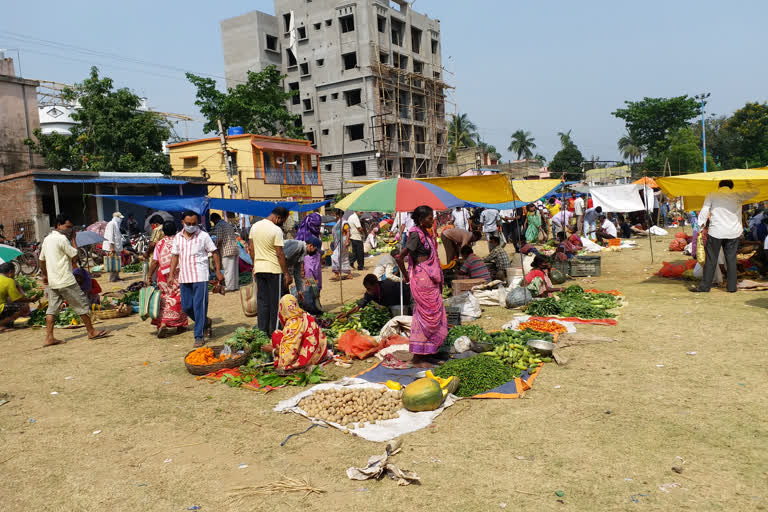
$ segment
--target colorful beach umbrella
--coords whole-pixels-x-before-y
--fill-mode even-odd
[[[418,206],[426,205],[438,211],[464,206],[465,201],[461,200],[439,187],[429,183],[402,178],[394,178],[373,183],[356,190],[335,205],[338,209],[346,210],[376,212],[413,212]]]
[[[15,248],[11,246],[4,244],[0,244],[0,262],[5,263],[9,262],[21,255],[22,255],[22,252]]]

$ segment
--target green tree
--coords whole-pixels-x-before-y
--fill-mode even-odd
[[[542,163],[543,164],[545,164],[547,161],[546,157],[545,157],[539,153],[538,153],[533,156],[533,159],[538,161]]]
[[[536,149],[535,138],[533,138],[531,132],[520,129],[512,133],[510,145],[508,147],[508,151],[516,153],[517,157],[517,160],[521,160],[522,158],[529,159],[533,157],[533,149]]]
[[[630,164],[634,164],[635,160],[640,161],[644,152],[643,147],[638,143],[636,135],[629,133],[620,138],[617,145],[620,152],[624,158],[629,160]]]
[[[489,144],[482,140],[482,139],[478,133],[476,136],[476,146],[489,155],[489,158],[495,160],[501,160],[501,155],[494,146]]]
[[[726,120],[722,126],[723,138],[729,154],[724,155],[723,162],[728,168],[741,168],[745,166],[755,167],[768,165],[768,105],[764,103],[748,103]]]
[[[558,132],[561,140],[562,149],[556,153],[548,165],[550,172],[557,174],[564,173],[567,181],[577,181],[582,179],[582,166],[584,159],[582,154],[573,140],[571,136],[571,130],[567,132]]]
[[[39,129],[35,131],[36,140],[28,139],[24,142],[44,158],[47,166],[57,169],[122,172],[159,172],[170,173],[171,169],[168,159],[162,152],[162,143],[170,137],[170,126],[167,121],[156,113],[138,110],[141,102],[138,96],[126,88],[114,89],[112,78],[99,77],[98,68],[92,66],[90,74],[84,81],[62,91],[63,99],[70,104],[78,103],[80,107],[70,116],[77,124],[71,128],[71,135],[52,134],[44,135]]]
[[[195,104],[207,121],[203,128],[206,133],[218,133],[218,121],[221,120],[224,130],[236,126],[241,126],[248,133],[267,135],[284,135],[291,138],[304,138],[299,116],[291,113],[286,106],[288,100],[296,95],[298,91],[284,91],[281,81],[286,77],[272,64],[260,72],[248,71],[246,83],[236,85],[224,92],[217,89],[215,80],[187,73],[186,77],[197,89]]]
[[[455,148],[472,147],[476,145],[475,139],[478,137],[477,130],[477,126],[469,119],[467,114],[460,113],[452,116],[448,129],[448,138],[450,145]]]
[[[703,156],[700,144],[701,140],[694,132],[692,126],[687,126],[669,134],[665,138],[664,145],[667,149],[649,155],[645,162],[647,169],[654,175],[660,175],[666,161],[669,161],[670,168],[674,174],[685,174],[703,172]],[[719,169],[712,156],[708,154],[707,165],[709,171],[715,171]]]
[[[690,121],[700,113],[700,104],[693,98],[684,95],[679,97],[667,98],[651,98],[647,97],[640,101],[625,101],[626,108],[618,109],[611,114],[625,121],[627,132],[632,135],[636,145],[652,150],[663,151],[667,135],[688,125]]]

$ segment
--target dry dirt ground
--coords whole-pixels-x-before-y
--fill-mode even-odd
[[[320,427],[279,446],[287,435],[305,430],[310,424],[298,415],[273,413],[274,404],[298,392],[294,387],[264,394],[193,379],[182,362],[193,341],[190,333],[160,341],[149,334],[150,326],[133,317],[102,323],[114,333],[109,339],[88,342],[82,330],[58,330],[66,345],[41,350],[43,332],[31,328],[0,335],[0,391],[11,401],[0,408],[0,511],[181,511],[198,504],[202,511],[253,510],[383,511],[440,509],[454,511],[525,510],[765,510],[768,506],[768,405],[766,387],[768,294],[761,292],[690,294],[684,282],[651,277],[663,260],[674,261],[683,257],[663,251],[669,239],[654,243],[655,263],[651,263],[647,240],[638,250],[603,254],[603,274],[590,285],[623,290],[629,302],[615,327],[579,327],[580,332],[616,337],[618,342],[567,348],[568,365],[547,364],[526,397],[518,400],[463,400],[444,412],[431,427],[404,437],[404,451],[393,461],[420,474],[422,484],[398,488],[392,480],[357,482],[346,479],[345,469],[383,451],[383,446]],[[270,483],[285,477],[308,480],[323,495],[277,494],[234,503],[228,498],[232,488]],[[218,342],[236,328],[254,324],[241,313],[237,294],[210,300]],[[498,328],[514,312],[489,307],[480,322],[486,328]],[[338,286],[327,281],[323,296],[326,307],[339,305]],[[361,275],[343,285],[346,301],[361,291]],[[332,366],[326,371],[335,377],[354,374],[369,364],[358,363],[348,370]]]

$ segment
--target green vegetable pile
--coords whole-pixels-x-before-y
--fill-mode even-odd
[[[370,303],[360,311],[360,321],[362,328],[374,335],[377,335],[383,327],[391,318],[390,310],[388,308],[379,306],[373,303]]]
[[[242,350],[247,346],[250,348],[252,360],[262,360],[266,359],[267,355],[261,351],[261,346],[270,344],[271,340],[264,331],[255,327],[250,329],[246,328],[238,328],[225,343],[234,352]]]
[[[486,392],[514,379],[517,375],[517,369],[506,365],[497,358],[484,355],[479,355],[462,359],[456,359],[448,361],[433,371],[434,375],[444,378],[455,376],[459,378],[459,386],[454,394],[461,397],[469,397]]]
[[[512,344],[526,344],[528,340],[538,339],[552,342],[554,339],[553,334],[536,331],[531,329],[526,329],[522,331],[510,330],[505,330],[488,333],[488,341],[485,342],[498,346]]]
[[[291,386],[299,386],[304,387],[311,384],[316,384],[329,379],[324,374],[319,367],[315,367],[310,373],[298,373],[286,376],[280,376],[268,369],[262,368],[255,360],[251,360],[248,364],[239,368],[241,375],[237,376],[226,374],[221,377],[219,381],[231,387],[239,387],[244,384],[256,381],[260,387],[269,386],[274,387],[278,387],[286,385]]]
[[[81,318],[70,307],[56,314],[55,321],[55,326],[68,326],[73,325],[71,320],[75,319],[77,324],[82,324]],[[34,326],[42,326],[46,325],[46,314],[47,316],[46,308],[39,308],[34,311],[31,314],[27,325]]]
[[[29,320],[27,325],[34,326],[42,326],[46,324],[46,308],[38,308],[30,314]]]
[[[15,277],[15,281],[21,288],[25,295],[30,296],[34,296],[38,291],[42,292],[38,286],[37,281],[33,278],[23,275],[19,275]]]
[[[128,292],[118,299],[118,304],[125,304],[130,305],[134,302],[138,302],[140,290],[135,290],[137,291]]]
[[[348,330],[353,329],[359,332],[364,329],[374,336],[379,334],[382,328],[391,318],[389,309],[371,302],[356,313],[349,315],[344,319],[335,320],[331,326],[323,329],[326,335],[330,340],[335,341],[342,334]],[[342,307],[342,312],[347,313],[358,304],[355,302],[350,302]]]
[[[497,345],[492,352],[487,352],[482,354],[490,357],[494,357],[506,365],[511,366],[515,371],[515,377],[519,377],[524,371],[531,367],[536,366],[543,362],[550,362],[553,360],[549,357],[540,358],[536,353],[531,351],[527,346],[517,343],[510,343],[506,344]]]
[[[141,272],[142,270],[142,263],[134,263],[123,266],[121,270],[125,273],[130,273]]]
[[[615,316],[610,310],[619,306],[619,299],[610,294],[600,293],[586,293],[579,285],[573,285],[558,293],[556,298],[537,299],[529,304],[526,311],[531,316],[551,316],[576,317],[585,319],[606,318],[611,318]]]

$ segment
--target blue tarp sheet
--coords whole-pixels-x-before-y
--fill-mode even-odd
[[[93,197],[101,197],[138,205],[159,210],[180,212],[179,211],[191,210],[203,215],[209,208],[261,217],[267,217],[275,207],[282,206],[292,211],[304,212],[314,210],[330,203],[330,201],[324,201],[316,203],[302,204],[295,202],[271,202],[225,199],[209,198],[202,196],[147,196],[125,195],[97,195]]]
[[[267,217],[275,207],[281,206],[286,208],[291,211],[304,212],[315,210],[330,203],[330,201],[324,201],[316,203],[303,204],[296,202],[275,202],[229,199],[210,198],[210,208],[213,209],[250,215],[260,217]]]
[[[183,185],[188,183],[187,181],[165,178],[98,178],[76,179],[52,178],[54,179],[44,178],[35,178],[35,182],[68,183],[74,183],[81,184],[85,183],[98,184],[136,184],[159,185]]]
[[[164,211],[176,212],[191,210],[203,216],[208,208],[208,198],[204,196],[148,196],[126,195],[96,195],[93,197],[101,197],[129,203]]]

